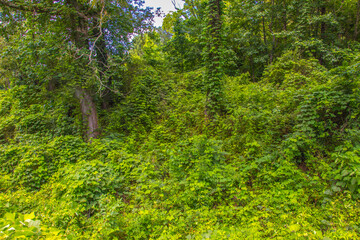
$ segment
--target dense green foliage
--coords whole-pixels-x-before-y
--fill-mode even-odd
[[[0,19],[1,25],[0,51],[0,239],[299,239],[359,239],[360,235],[360,40],[359,34],[360,0],[319,0],[254,1],[246,0],[185,0],[184,8],[167,15],[162,28],[150,28],[152,13],[142,6],[142,1],[20,1],[0,0]]]

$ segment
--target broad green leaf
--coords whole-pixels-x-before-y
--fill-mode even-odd
[[[35,218],[35,216],[34,212],[33,212],[29,214],[25,214],[24,216],[24,220],[29,220],[30,219],[31,220]]]
[[[16,213],[5,213],[5,217],[4,215],[5,219],[12,221],[13,223],[15,220]]]

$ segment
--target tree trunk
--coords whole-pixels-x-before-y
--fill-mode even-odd
[[[274,22],[274,16],[273,14],[275,13],[272,13],[271,16],[271,20],[269,26],[269,30],[272,36],[272,46],[270,52],[270,65],[273,62],[274,56],[276,45],[276,39],[273,28]],[[272,9],[274,6],[274,0],[271,1]]]
[[[320,25],[320,36],[323,41],[326,41],[326,24],[324,20],[323,19]],[[326,7],[324,6],[323,5],[320,9],[320,15],[323,16],[326,14]],[[319,56],[318,60],[319,58],[319,63],[322,65],[324,65],[325,61],[324,60],[321,52],[320,52]]]
[[[96,39],[97,39],[94,43],[95,53],[96,51],[96,58],[99,71],[100,80],[103,84],[107,86],[103,93],[102,104],[102,109],[107,109],[113,105],[114,104],[112,92],[108,89],[112,87],[112,78],[110,77],[109,76],[107,80],[106,77],[106,72],[108,69],[108,55],[106,49],[106,45],[103,33],[100,30],[102,29],[97,20],[96,19],[93,32]]]
[[[286,7],[286,3],[284,0],[283,7],[284,11],[283,18],[283,25],[284,31],[287,31],[287,14]]]
[[[52,78],[48,83],[47,88],[48,91],[54,91],[56,88],[57,83],[56,79]]]
[[[358,35],[358,28],[360,17],[360,0],[359,0],[357,4],[356,20],[355,25],[354,36],[354,40],[356,40]]]
[[[5,78],[5,85],[4,83],[5,90],[7,90],[11,89],[11,86],[9,78]]]
[[[85,126],[87,126],[86,133],[86,137],[90,142],[92,138],[96,138],[99,136],[98,127],[98,118],[97,113],[96,106],[93,100],[93,98],[90,94],[89,91],[83,88],[78,87],[76,90],[76,97],[79,99],[80,105],[83,121]]]
[[[90,94],[89,90],[83,88],[81,85],[75,88],[75,94],[79,101],[82,115],[83,121],[87,129],[85,134],[88,141],[92,142],[91,141],[92,138],[97,138],[99,134],[98,129],[98,117],[95,102],[92,95]],[[71,39],[75,44],[77,48],[82,49],[89,49],[89,23],[87,18],[76,13],[71,13],[70,15],[71,23],[72,21]],[[73,8],[80,12],[84,11],[82,5],[76,0],[67,0]],[[83,81],[86,79],[80,79]]]
[[[321,38],[324,40],[326,40],[326,24],[324,20],[321,23]],[[324,5],[322,8],[321,6],[320,12],[321,16],[324,16],[326,13],[326,8]]]
[[[266,35],[265,20],[263,15],[262,19],[263,29],[263,35],[264,43],[266,46],[267,42]]]

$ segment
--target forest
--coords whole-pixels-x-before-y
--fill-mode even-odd
[[[300,239],[360,239],[360,0],[183,0],[183,7],[167,14],[161,27],[154,27],[154,17],[162,14],[160,9],[147,8],[143,0],[0,0],[0,239]]]

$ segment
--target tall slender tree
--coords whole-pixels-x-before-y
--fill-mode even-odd
[[[223,3],[222,0],[208,0],[208,11],[206,33],[205,42],[206,40],[206,46],[204,49],[204,58],[206,70],[205,78],[206,100],[206,110],[205,115],[211,118],[216,114],[220,114],[223,109],[222,102],[223,93],[221,81],[223,73],[222,68],[222,58],[221,60],[222,52],[222,7]]]

